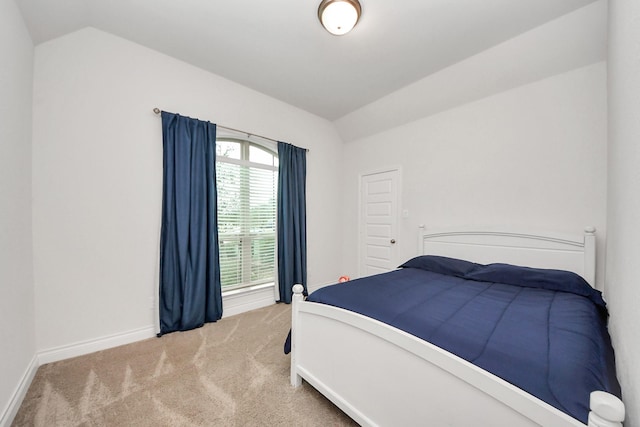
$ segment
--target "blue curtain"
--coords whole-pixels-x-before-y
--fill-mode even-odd
[[[278,142],[278,151],[279,161],[277,219],[278,223],[277,233],[278,237],[278,278],[280,302],[290,303],[292,299],[292,285],[297,284],[303,284],[305,296],[307,292],[306,284],[307,280],[306,224],[306,150],[283,142]]]
[[[222,315],[222,304],[218,244],[215,162],[216,125],[162,111],[163,147],[163,192],[160,252],[160,335],[175,331],[189,330],[220,319]]]

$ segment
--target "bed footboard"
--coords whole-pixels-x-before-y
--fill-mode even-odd
[[[569,426],[584,426],[582,423],[516,387],[452,354],[393,327],[352,312],[331,306],[304,301],[301,284],[293,287],[291,351],[291,385],[298,387],[303,379],[313,386],[358,423],[365,426],[406,425],[501,425],[534,426],[538,425]],[[591,393],[589,427],[621,427],[625,416],[624,405],[616,396],[600,391]]]

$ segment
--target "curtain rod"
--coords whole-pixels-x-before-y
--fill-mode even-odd
[[[251,133],[237,129],[216,124],[216,126],[223,129],[237,132],[242,133],[247,135],[247,137],[255,136],[274,142],[278,143],[280,141],[260,135],[252,133]],[[159,108],[155,107],[157,108],[153,108],[153,112],[157,115],[158,115],[162,112]],[[303,149],[308,152],[309,151],[308,147]]]

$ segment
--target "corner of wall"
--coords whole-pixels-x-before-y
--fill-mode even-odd
[[[10,400],[5,409],[0,415],[0,427],[9,427],[17,414],[21,404],[25,397],[39,367],[38,356],[34,355],[14,391]]]

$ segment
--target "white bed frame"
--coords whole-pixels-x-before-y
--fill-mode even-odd
[[[460,358],[416,337],[373,319],[340,308],[304,301],[301,285],[295,285],[292,312],[291,383],[296,388],[304,379],[360,424],[367,426],[584,426],[582,423],[533,396]],[[419,236],[419,253],[454,257],[482,263],[502,262],[520,265],[570,270],[580,274],[591,284],[595,284],[595,230],[588,227],[583,235],[574,236],[493,230],[426,230],[421,226]],[[625,414],[624,405],[616,396],[600,391],[591,393],[589,421],[590,427],[621,427]]]

